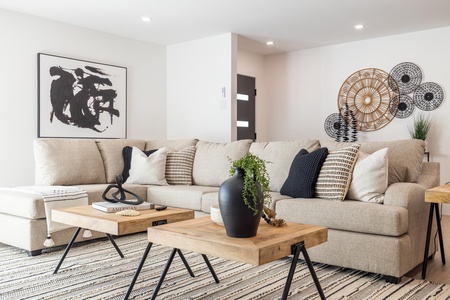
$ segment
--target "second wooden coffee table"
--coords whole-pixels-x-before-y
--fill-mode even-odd
[[[152,228],[148,228],[148,245],[127,292],[125,299],[129,297],[153,243],[156,243],[174,248],[165,268],[153,293],[152,299],[155,299],[167,272],[174,257],[175,253],[181,253],[180,249],[201,253],[212,275],[218,284],[219,280],[206,256],[207,255],[243,262],[258,266],[294,254],[283,293],[282,299],[286,299],[288,294],[300,253],[302,252],[321,299],[325,299],[324,295],[306,249],[327,241],[327,228],[323,227],[288,222],[286,227],[273,227],[261,221],[257,236],[250,238],[233,238],[227,236],[224,227],[213,223],[209,217],[205,217]]]
[[[114,213],[106,213],[93,208],[89,205],[52,210],[52,221],[78,227],[66,248],[64,253],[54,272],[56,274],[79,233],[82,228],[105,233],[121,257],[124,257],[111,235],[125,235],[145,231],[150,227],[177,222],[194,218],[194,211],[190,210],[174,208],[168,208],[162,211],[150,210],[140,210],[140,216],[121,216]]]

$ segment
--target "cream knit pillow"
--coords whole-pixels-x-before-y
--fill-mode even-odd
[[[347,195],[348,199],[377,203],[383,203],[384,199],[384,194],[388,186],[388,148],[379,150],[370,155],[362,152],[360,152],[353,171],[353,177]]]

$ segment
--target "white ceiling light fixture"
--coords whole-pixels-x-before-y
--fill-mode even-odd
[[[271,46],[275,45],[274,44],[274,42],[272,41],[268,41],[267,40],[266,45]]]
[[[354,28],[360,30],[364,28],[365,26],[362,24],[358,24],[354,26]]]
[[[142,17],[142,21],[145,22],[149,22],[153,20],[149,17],[145,16],[146,17]]]

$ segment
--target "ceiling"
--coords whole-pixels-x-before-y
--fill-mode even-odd
[[[0,8],[37,16],[117,35],[158,44],[167,45],[233,32],[239,35],[238,44],[239,48],[263,54],[269,54],[292,51],[379,37],[450,26],[450,0],[75,0],[0,0]],[[357,24],[364,24],[365,28],[359,31],[353,27]],[[145,15],[153,20],[147,23],[141,20]],[[274,42],[274,46],[268,46],[264,43],[269,40]]]

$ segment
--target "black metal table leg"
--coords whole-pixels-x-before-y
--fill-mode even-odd
[[[212,275],[216,283],[219,283],[219,280],[215,272],[206,255],[202,254],[202,256]]]
[[[123,257],[124,259],[124,256],[114,240],[110,234],[106,233],[106,234],[108,238],[111,242],[114,247],[122,259]]]
[[[427,230],[426,243],[424,253],[424,259],[422,265],[422,279],[425,279],[426,275],[428,258],[429,248],[430,239],[431,235],[432,226],[433,218],[434,207],[435,203],[431,203],[430,207],[428,225]]]
[[[81,229],[81,227],[78,227],[71,239],[64,252],[58,264],[53,273],[54,274],[56,274],[57,273],[65,258],[73,244]]]
[[[439,211],[439,206],[436,202],[435,206],[436,218],[438,231],[440,246],[441,256],[442,264],[445,265],[445,255],[443,239],[442,231],[441,222]]]
[[[327,298],[325,296],[324,294],[319,281],[316,274],[311,261],[307,252],[306,248],[303,243],[301,250],[304,257],[308,267],[311,275],[313,279],[319,294],[321,299],[323,300]]]
[[[124,300],[127,300],[129,297],[134,287],[136,281],[139,275],[147,257],[150,250],[152,246],[152,243],[149,242],[144,253],[136,271],[133,277],[132,281],[129,286],[126,294]]]
[[[190,267],[181,251],[182,250],[177,249],[177,252],[179,255],[186,268],[191,276],[191,277],[195,277],[194,273],[193,272]]]
[[[326,299],[317,277],[314,269],[311,262],[308,254],[304,245],[304,241],[299,243],[292,246],[292,251],[293,257],[288,275],[282,297],[281,299],[285,300],[287,298],[298,261],[300,252],[302,253],[309,269],[311,275],[315,284],[321,299]]]
[[[167,262],[163,272],[153,293],[151,299],[156,299],[156,297],[167,273],[169,268],[178,249],[174,248],[171,253],[169,258]]]

